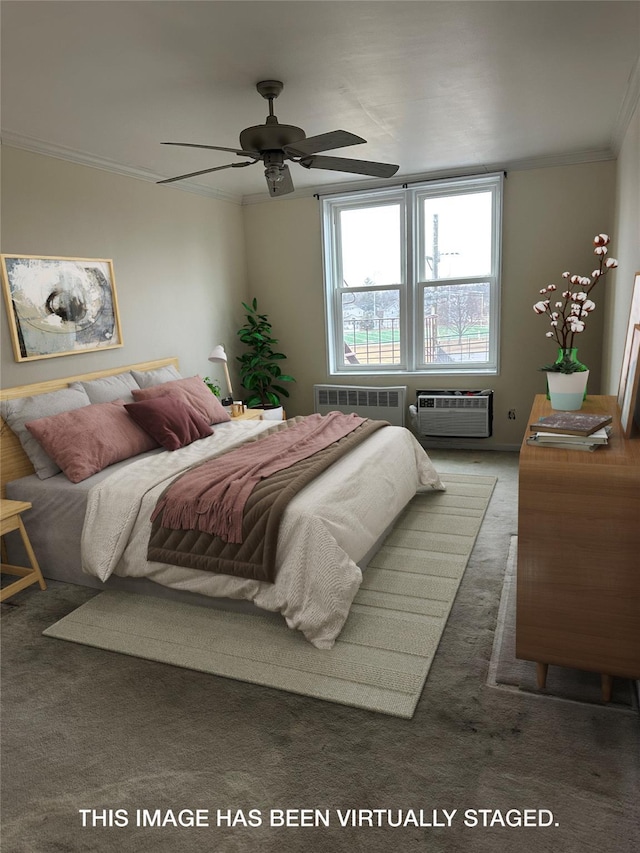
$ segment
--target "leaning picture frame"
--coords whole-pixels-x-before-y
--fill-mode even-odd
[[[1,254],[0,259],[0,271],[9,327],[15,360],[19,362],[83,353],[123,346],[112,260],[31,255]]]
[[[640,322],[633,326],[626,382],[622,402],[620,406],[621,428],[625,438],[630,438],[636,428],[640,427],[640,400],[638,392],[640,381]]]
[[[618,406],[622,409],[629,372],[629,364],[634,328],[636,324],[640,323],[640,271],[635,275],[627,330],[619,383],[617,398]]]

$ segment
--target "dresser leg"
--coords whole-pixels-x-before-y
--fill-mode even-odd
[[[548,664],[542,663],[536,663],[537,685],[538,689],[544,689],[546,686],[546,681],[548,669]]]
[[[610,702],[612,697],[613,677],[605,674],[601,674],[601,681],[602,697],[604,702]]]

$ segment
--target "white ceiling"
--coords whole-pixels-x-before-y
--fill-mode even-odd
[[[254,89],[260,79],[280,79],[286,87],[274,106],[280,122],[302,126],[308,136],[341,128],[365,137],[368,143],[328,154],[401,164],[398,177],[467,173],[498,168],[594,160],[613,157],[639,94],[640,2],[582,2],[578,0],[486,2],[311,0],[244,2],[148,0],[141,2],[78,2],[2,0],[2,142],[152,180],[239,161],[235,154],[160,146],[161,141],[183,141],[237,147],[240,129],[264,122],[269,106]],[[228,198],[251,200],[267,191],[260,164],[248,169],[230,169],[164,189],[189,189]],[[369,186],[372,180],[329,171],[309,171],[293,164],[290,169],[299,195],[343,184]]]

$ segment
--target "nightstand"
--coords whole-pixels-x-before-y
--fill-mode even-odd
[[[245,420],[251,420],[253,419],[262,420],[262,409],[247,409],[241,414],[236,416],[232,416],[231,421]]]
[[[1,573],[19,576],[20,579],[8,585],[0,590],[0,602],[4,600],[32,584],[37,582],[42,590],[46,590],[46,585],[21,518],[21,513],[31,508],[32,504],[28,502],[0,499],[0,536],[4,535],[15,530],[19,531],[31,565],[30,567],[17,566],[1,563]]]

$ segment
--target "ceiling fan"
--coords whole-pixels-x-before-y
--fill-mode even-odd
[[[288,165],[283,161],[290,160],[308,169],[324,169],[380,177],[391,177],[398,171],[398,165],[369,161],[315,155],[320,152],[367,142],[363,138],[343,130],[338,130],[306,138],[305,132],[301,128],[279,123],[273,111],[273,102],[283,90],[283,82],[268,80],[257,83],[256,88],[260,95],[269,101],[269,113],[264,124],[246,128],[239,134],[240,149],[192,143],[166,142],[162,144],[230,152],[249,159],[242,162],[237,162],[198,171],[159,181],[158,184],[165,184],[225,169],[245,167],[263,161],[269,193],[272,197],[285,195],[295,190]]]

